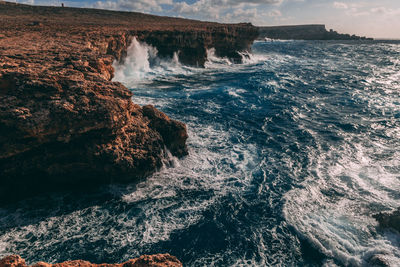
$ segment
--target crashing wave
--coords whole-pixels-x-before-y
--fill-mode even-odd
[[[205,64],[205,68],[209,69],[213,69],[218,68],[225,66],[229,66],[233,64],[228,58],[224,57],[222,58],[217,56],[216,53],[216,49],[214,48],[209,48],[211,49],[207,49],[207,60]]]
[[[178,51],[174,53],[172,58],[160,58],[156,48],[143,42],[138,41],[135,36],[127,50],[127,55],[123,62],[114,61],[113,66],[115,70],[113,81],[118,81],[124,84],[128,87],[134,87],[141,83],[145,83],[156,80],[170,80],[179,75],[191,75],[197,72],[206,71],[210,69],[223,69],[226,67],[254,64],[265,61],[265,56],[257,55],[247,52],[239,52],[242,58],[242,64],[234,64],[232,61],[225,57],[217,57],[215,48],[211,48],[207,50],[207,60],[205,63],[205,69],[186,66],[182,65],[179,61],[179,53]]]
[[[139,42],[135,36],[127,50],[127,55],[123,62],[114,61],[113,66],[115,70],[115,75],[113,81],[118,81],[123,83],[129,87],[155,78],[156,77],[168,76],[176,74],[188,74],[190,68],[182,66],[179,61],[178,51],[174,53],[172,58],[162,58],[158,57],[158,52],[156,48],[143,42]]]
[[[265,62],[267,59],[266,55],[256,54],[247,51],[239,52],[238,52],[241,57],[242,64],[235,64],[229,59],[225,57],[217,57],[215,48],[212,48],[207,50],[207,60],[204,66],[208,69],[214,69],[229,66],[236,65],[238,66],[243,65],[256,64],[261,62]]]

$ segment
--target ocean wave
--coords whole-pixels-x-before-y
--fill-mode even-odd
[[[169,89],[174,82],[184,82],[185,78],[194,75],[207,75],[212,71],[216,71],[225,72],[228,67],[240,68],[242,64],[234,64],[227,58],[223,58],[216,56],[215,48],[207,49],[207,59],[205,63],[205,68],[199,68],[182,65],[179,61],[179,53],[175,52],[172,58],[159,58],[157,49],[143,42],[139,42],[135,36],[127,51],[127,55],[122,62],[114,61],[113,66],[115,70],[113,81],[118,81],[131,88],[156,82],[160,83],[164,83],[164,85],[157,84],[157,88],[162,89]],[[264,61],[265,57],[261,55],[257,55],[246,52],[239,52],[245,65],[258,63]]]
[[[134,102],[141,104],[152,103],[170,116],[187,123],[189,134],[189,156],[178,160],[169,156],[163,169],[148,178],[132,184],[108,187],[99,193],[114,196],[103,201],[90,193],[76,198],[66,195],[26,204],[20,209],[1,211],[0,224],[4,230],[0,231],[0,255],[17,252],[29,261],[40,259],[54,262],[78,257],[98,262],[121,261],[141,254],[164,251],[176,255],[186,266],[370,266],[377,258],[391,266],[400,265],[399,235],[379,228],[371,215],[377,212],[394,209],[400,205],[399,182],[400,160],[400,97],[397,79],[399,46],[376,43],[370,45],[334,42],[255,42],[252,54],[243,54],[245,64],[232,64],[229,60],[216,57],[213,49],[209,49],[207,65],[204,69],[181,66],[177,59],[158,60],[156,51],[148,45],[135,41],[131,46],[124,66],[115,66],[118,71],[115,79],[127,85],[134,94]],[[32,214],[29,204],[49,211],[43,216]]]
[[[374,69],[372,76],[366,76],[366,83],[364,87],[349,88],[345,91],[338,91],[338,86],[334,79],[327,77],[327,82],[336,100],[332,101],[326,92],[322,97],[313,96],[313,101],[307,101],[308,109],[297,110],[295,116],[300,128],[309,133],[313,138],[315,146],[308,149],[308,158],[313,160],[307,171],[307,177],[294,188],[284,195],[285,203],[283,213],[288,223],[292,225],[301,238],[307,240],[319,251],[335,262],[342,265],[357,266],[371,265],[371,260],[378,257],[390,266],[398,266],[400,255],[398,249],[399,237],[387,232],[382,233],[377,230],[377,223],[371,215],[385,209],[394,209],[399,206],[400,190],[398,171],[400,164],[399,144],[397,136],[400,129],[400,125],[395,118],[399,108],[398,86],[389,79],[397,72],[391,65],[376,69],[368,63],[358,68]],[[344,66],[331,66],[330,71],[336,75],[341,72]],[[352,49],[340,47],[354,54]],[[328,133],[337,140],[333,143]],[[347,81],[341,85],[351,86]],[[348,79],[349,74],[345,74],[343,79]],[[341,110],[336,109],[339,102]],[[318,113],[319,117],[314,116]]]
[[[129,87],[134,87],[141,83],[147,83],[152,80],[159,77],[172,78],[171,76],[178,75],[189,75],[192,71],[194,69],[183,65],[179,62],[178,52],[174,53],[172,58],[159,58],[157,49],[143,42],[139,42],[135,36],[127,50],[127,54],[123,61],[123,62],[114,61],[113,66],[115,70],[113,81],[118,81]]]

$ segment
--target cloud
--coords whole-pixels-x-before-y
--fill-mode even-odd
[[[346,3],[340,2],[334,2],[333,5],[335,8],[340,9],[348,9],[349,7]]]
[[[115,1],[98,1],[94,3],[94,7],[97,8],[104,9],[119,10],[136,11],[151,12],[151,11],[155,12],[159,12],[163,10],[162,4],[163,5],[172,5],[174,1],[170,0],[119,0]]]
[[[243,3],[247,4],[251,3],[256,4],[269,4],[267,5],[276,4],[280,4],[284,1],[282,0],[227,0],[223,1],[226,2],[228,4],[235,5]]]
[[[240,0],[199,0],[189,5],[187,2],[182,2],[174,3],[172,11],[180,15],[195,18],[216,20],[228,22],[231,22],[255,20],[258,15],[257,9],[271,6],[277,6],[281,4],[283,0],[246,0],[248,1]]]
[[[376,7],[369,10],[374,14],[388,16],[400,15],[400,9],[392,9],[384,7]]]
[[[217,2],[222,2],[224,1],[214,0],[200,0],[191,4],[187,4],[186,2],[182,2],[176,3],[173,6],[173,11],[181,15],[194,15],[198,17],[217,19],[220,17],[221,10],[225,9],[224,8],[220,8],[221,4]]]
[[[388,12],[386,8],[384,7],[375,7],[377,8],[372,8],[371,11],[372,13],[379,14],[384,14]]]
[[[22,3],[23,4],[27,4],[34,5],[35,3],[35,1],[33,0],[22,0],[18,1],[16,0],[12,2],[14,2]]]
[[[355,17],[366,16],[370,14],[368,10],[365,9],[365,3],[363,2],[353,3],[349,4],[342,2],[334,2],[333,5],[333,7],[337,9],[343,10],[345,11],[344,14],[346,14],[348,16]]]
[[[278,10],[271,10],[273,11],[269,12],[269,16],[272,17],[281,17],[282,15],[282,13]]]
[[[216,12],[210,9],[211,8],[218,10],[225,9],[230,7],[234,7],[246,4],[250,5],[254,4],[263,5],[277,5],[281,4],[283,0],[199,0],[194,2],[190,4],[184,1],[180,2],[173,2],[173,0],[109,0],[105,1],[99,1],[95,2],[94,7],[99,8],[118,10],[141,11],[162,11],[162,5],[166,5],[171,6],[174,11],[179,12],[186,14],[192,14],[197,12],[208,11],[212,11],[212,14]]]
[[[223,21],[228,22],[240,21],[244,21],[248,20],[249,17],[253,18],[258,17],[258,11],[256,8],[248,9],[244,10],[244,9],[239,8],[234,10],[233,11],[233,12],[228,13],[224,16]]]
[[[106,1],[96,1],[94,5],[95,8],[145,12],[162,12],[163,14],[177,16],[185,16],[204,19],[223,19],[231,14],[237,10],[242,10],[243,17],[246,12],[250,16],[251,12],[249,10],[257,6],[278,6],[285,0],[198,0],[192,3],[184,1],[179,2],[175,2],[172,0],[108,0]]]

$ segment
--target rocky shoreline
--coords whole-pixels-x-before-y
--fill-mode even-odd
[[[206,60],[208,48],[215,48],[218,56],[228,57],[237,62],[241,59],[239,51],[249,50],[258,33],[257,28],[249,24],[222,24],[155,16],[138,13],[72,8],[31,6],[0,1],[0,122],[0,202],[6,202],[40,192],[62,188],[83,188],[111,182],[129,182],[147,176],[161,167],[167,148],[176,158],[187,155],[186,141],[188,137],[185,124],[172,119],[152,106],[141,107],[132,102],[132,93],[120,83],[111,81],[114,74],[113,61],[123,62],[129,45],[134,37],[157,48],[159,57],[170,57],[177,52],[182,63],[202,67]]]
[[[132,259],[126,262],[119,264],[94,264],[87,261],[80,260],[68,261],[61,263],[51,264],[43,262],[38,262],[30,267],[68,267],[72,266],[81,267],[182,267],[182,263],[175,257],[168,254],[157,254],[155,255],[144,255],[138,258]],[[26,263],[24,259],[17,255],[10,255],[0,260],[0,267],[29,267]]]

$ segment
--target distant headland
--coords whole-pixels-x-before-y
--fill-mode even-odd
[[[259,31],[259,39],[263,39],[268,38],[272,39],[295,40],[374,40],[371,38],[363,37],[354,35],[337,33],[339,32],[332,30],[327,30],[325,24],[312,24],[308,25],[297,25],[275,26],[262,26],[258,27]]]

